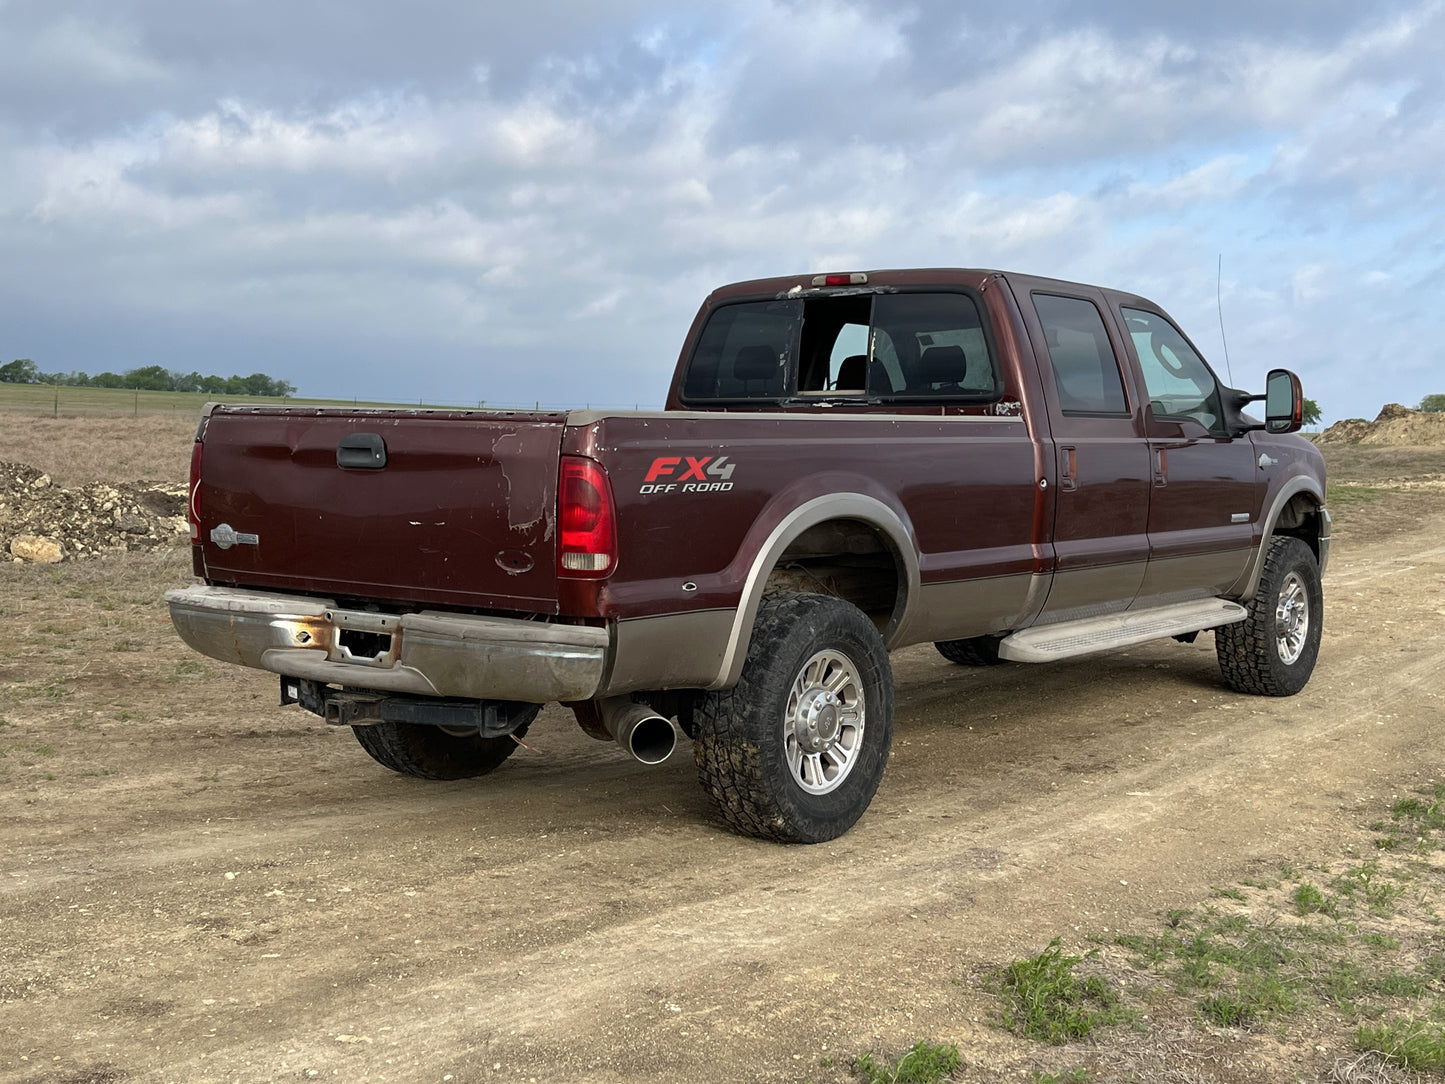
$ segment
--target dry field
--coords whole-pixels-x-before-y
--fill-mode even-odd
[[[1219,684],[1209,635],[1046,668],[961,669],[922,647],[898,653],[895,752],[870,814],[841,841],[803,849],[733,837],[711,817],[687,756],[646,769],[549,708],[505,768],[482,782],[426,783],[386,773],[346,734],[277,701],[272,678],[190,655],[172,634],[159,594],[190,577],[182,549],[44,567],[0,566],[0,1080],[32,1082],[359,1080],[430,1081],[857,1081],[857,1056],[895,1057],[919,1040],[958,1046],[957,1080],[1406,1081],[1415,1073],[1360,1054],[1360,1026],[1440,1036],[1445,862],[1436,848],[1445,775],[1438,732],[1445,681],[1445,492],[1405,482],[1445,472],[1445,449],[1333,447],[1337,548],[1326,584],[1327,636],[1313,683],[1288,701],[1237,696]],[[172,418],[60,421],[0,418],[0,459],[32,463],[64,483],[184,476],[191,423]],[[1054,938],[1117,995],[1116,1024],[1055,1046],[1004,1029],[995,969],[1042,952]]]

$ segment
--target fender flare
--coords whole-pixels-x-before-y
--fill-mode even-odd
[[[887,645],[902,626],[909,608],[919,595],[920,571],[916,544],[911,530],[893,509],[876,498],[860,493],[831,493],[811,499],[793,509],[774,527],[760,548],[750,567],[722,656],[716,680],[706,687],[711,690],[728,688],[738,681],[768,578],[788,545],[810,528],[828,521],[846,519],[860,521],[882,532],[892,547],[903,583],[892,615],[882,634]]]
[[[1287,504],[1296,496],[1305,494],[1312,498],[1324,517],[1324,531],[1320,538],[1320,571],[1323,576],[1328,559],[1329,545],[1329,519],[1325,507],[1325,495],[1314,479],[1304,475],[1298,475],[1285,482],[1275,497],[1264,520],[1264,529],[1260,541],[1242,581],[1246,587],[1239,597],[1240,601],[1248,602],[1256,593],[1266,554],[1278,520]]]

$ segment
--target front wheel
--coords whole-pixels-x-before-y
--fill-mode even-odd
[[[743,834],[785,842],[814,843],[836,838],[853,825],[868,807],[881,781],[891,742],[893,703],[892,676],[885,647],[874,625],[856,606],[822,595],[769,595],[761,604],[740,681],[731,689],[702,696],[694,705],[695,755],[701,783],[729,825]]]
[[[1256,593],[1248,605],[1247,620],[1215,629],[1216,650],[1224,682],[1236,691],[1260,695],[1289,696],[1298,692],[1307,684],[1316,662],[1322,634],[1323,606],[1318,562],[1313,551],[1301,539],[1276,535],[1269,544]]]

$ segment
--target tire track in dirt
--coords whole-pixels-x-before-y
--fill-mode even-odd
[[[335,1058],[325,1035],[390,1026],[389,1038],[414,1065],[438,1065],[484,1014],[488,1034],[546,1034],[561,1045],[582,1044],[602,1020],[645,1009],[648,988],[716,987],[720,962],[741,953],[783,967],[790,959],[827,958],[829,945],[859,928],[888,929],[921,909],[969,911],[971,925],[995,936],[1012,921],[959,902],[971,894],[994,900],[1018,899],[1023,883],[1047,866],[1057,878],[1059,861],[1076,854],[1082,839],[1097,853],[1092,862],[1114,870],[1127,867],[1127,849],[1108,842],[1118,837],[1157,837],[1185,827],[1222,794],[1250,792],[1263,805],[1296,785],[1275,764],[1308,761],[1316,748],[1344,741],[1359,769],[1388,759],[1388,745],[1409,747],[1423,736],[1394,732],[1385,743],[1375,737],[1381,717],[1408,711],[1439,680],[1442,640],[1429,613],[1419,606],[1410,615],[1422,657],[1386,672],[1372,653],[1359,649],[1373,625],[1353,623],[1330,640],[1319,672],[1331,689],[1352,685],[1344,713],[1336,695],[1302,694],[1304,705],[1239,698],[1266,706],[1181,748],[1113,775],[1104,789],[1073,780],[1061,797],[1069,814],[1060,818],[1057,809],[1012,809],[1014,820],[993,825],[968,823],[995,804],[991,796],[1022,770],[1017,764],[987,763],[973,794],[885,795],[856,833],[828,847],[827,859],[814,861],[791,850],[731,848],[728,878],[733,888],[679,902],[666,880],[656,885],[660,906],[641,899],[639,917],[533,950],[507,954],[491,966],[451,972],[407,990],[353,1000],[303,1033],[287,1036],[291,1057]],[[871,863],[903,824],[905,851],[886,860],[888,892],[858,897],[859,864]],[[1395,556],[1333,588],[1386,581],[1398,562],[1427,561],[1445,552],[1440,548]],[[1119,690],[1096,686],[1082,690],[1075,707],[1083,715],[1107,714]],[[759,885],[788,885],[785,922],[775,906],[760,906]],[[268,1043],[229,1048],[226,1057],[265,1065]],[[454,1001],[459,988],[474,1008],[434,1007],[436,1000]],[[1066,693],[1057,679],[1040,683],[1046,699]],[[1378,597],[1370,611],[1403,612]],[[899,733],[907,735],[920,721],[904,716]],[[1287,834],[1291,814],[1281,810],[1275,816]],[[627,848],[647,848],[646,837],[628,841]],[[925,828],[947,814],[954,824]],[[186,1073],[203,1071],[201,1062],[189,1062]],[[1089,877],[1063,882],[1080,889]],[[417,1019],[398,1026],[397,1015]]]

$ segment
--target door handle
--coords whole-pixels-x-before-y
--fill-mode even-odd
[[[369,433],[356,433],[346,436],[338,445],[336,451],[336,462],[339,467],[362,469],[383,469],[387,464],[387,450],[383,439],[379,434]]]
[[[1060,456],[1059,463],[1060,487],[1064,492],[1077,490],[1077,448],[1072,446],[1061,446],[1059,450]]]
[[[1159,487],[1167,486],[1167,449],[1157,447],[1154,451],[1154,484]]]

